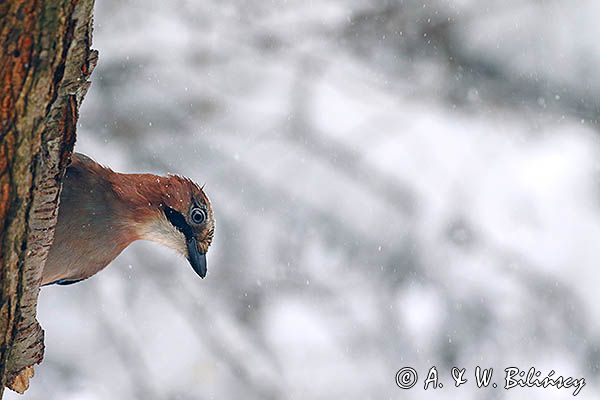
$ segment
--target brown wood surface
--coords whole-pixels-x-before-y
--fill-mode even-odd
[[[43,355],[43,332],[36,320],[36,308],[42,269],[53,237],[56,222],[61,180],[74,145],[79,106],[89,85],[88,79],[95,65],[97,53],[90,49],[91,39],[93,0],[66,0],[58,1],[12,0],[0,2],[0,398],[5,385],[21,392],[26,389],[32,370],[29,366],[41,362]]]

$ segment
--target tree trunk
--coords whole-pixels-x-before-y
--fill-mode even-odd
[[[97,53],[90,49],[92,25],[93,0],[18,0],[0,1],[0,399],[5,386],[21,392],[27,388],[33,365],[41,362],[43,355],[43,331],[36,320],[36,308],[42,271],[53,237],[62,178],[74,146],[78,108],[89,85],[88,79],[96,62]]]

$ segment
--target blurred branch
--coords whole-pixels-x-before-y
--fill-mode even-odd
[[[447,8],[444,3],[433,3],[424,8],[420,3],[394,3],[382,2],[375,6],[355,12],[341,36],[364,57],[371,57],[371,47],[361,42],[377,42],[376,46],[390,46],[389,52],[403,54],[414,64],[416,60],[439,59],[438,65],[447,68],[444,87],[435,87],[436,93],[442,89],[453,104],[466,104],[468,96],[467,91],[476,86],[481,99],[511,107],[528,105],[537,110],[542,109],[591,121],[597,124],[600,117],[600,94],[592,90],[583,90],[563,85],[534,73],[523,75],[507,70],[506,66],[486,59],[484,54],[475,56],[467,52],[459,34],[461,29],[486,17],[515,12],[515,8],[535,7],[539,8],[546,7],[548,2],[520,1],[508,2],[491,2],[475,3],[470,8]],[[369,33],[385,36],[386,40],[369,36]],[[515,99],[520,99],[519,104],[515,104]]]
[[[106,315],[102,309],[96,313],[98,322],[102,331],[102,337],[108,341],[110,345],[117,353],[121,360],[122,368],[128,375],[136,398],[142,400],[157,398],[157,389],[150,383],[152,382],[149,378],[151,375],[149,370],[135,345],[135,340],[131,340],[123,327],[115,326],[110,317]],[[90,290],[84,292],[88,299],[93,299],[93,304],[98,304],[97,299],[102,297],[96,283],[88,285]]]
[[[216,327],[215,319],[202,303],[195,301],[196,295],[188,290],[183,290],[180,285],[167,285],[162,281],[157,279],[157,275],[151,273],[143,275],[145,279],[154,285],[157,296],[162,297],[166,304],[171,304],[175,310],[185,316],[185,321],[191,324],[192,331],[197,333],[198,340],[206,343],[206,347],[222,362],[227,365],[235,376],[237,381],[244,386],[245,397],[249,398],[253,393],[255,399],[274,400],[285,398],[281,384],[281,380],[275,377],[265,380],[251,367],[255,364],[243,361],[247,359],[248,354],[239,353],[239,345],[228,341],[232,332],[219,334],[218,329],[207,329],[207,327]],[[253,332],[240,332],[238,336],[244,337],[249,339],[253,337]],[[214,306],[218,310],[226,310],[227,306],[221,307]],[[240,327],[232,323],[229,327]]]
[[[412,193],[406,184],[401,183],[398,178],[387,176],[385,172],[374,168],[364,162],[360,152],[354,150],[349,146],[343,143],[332,139],[324,133],[318,131],[311,123],[312,119],[308,106],[309,99],[314,98],[311,94],[311,84],[315,79],[315,60],[307,56],[299,62],[299,67],[297,72],[294,86],[291,91],[292,98],[290,115],[291,119],[288,137],[297,145],[301,146],[315,158],[340,174],[347,177],[366,190],[374,194],[388,204],[391,208],[400,211],[405,217],[414,217],[416,210],[415,200]],[[364,145],[368,147],[368,139],[364,141]]]

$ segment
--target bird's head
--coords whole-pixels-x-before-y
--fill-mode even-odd
[[[145,204],[149,206],[151,211],[140,225],[139,234],[140,238],[160,243],[174,249],[187,258],[193,269],[200,277],[205,278],[207,270],[206,254],[213,238],[215,223],[211,203],[202,188],[189,179],[175,175],[171,175],[164,177],[152,176],[153,181],[151,185],[147,185],[141,191],[145,193],[150,186],[154,187],[153,194],[143,197],[148,200]]]

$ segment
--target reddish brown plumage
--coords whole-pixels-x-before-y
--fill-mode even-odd
[[[44,270],[42,284],[60,281],[74,281],[87,278],[102,269],[133,241],[143,239],[159,242],[175,249],[188,258],[186,243],[192,237],[197,243],[197,250],[203,254],[208,250],[214,233],[214,220],[211,205],[203,190],[191,180],[176,175],[160,176],[149,174],[120,174],[100,165],[84,155],[74,154],[64,180],[55,237]],[[171,223],[164,213],[168,207],[181,214],[190,228],[185,235]],[[207,217],[204,223],[196,225],[189,219],[189,210],[193,207],[201,207]]]

